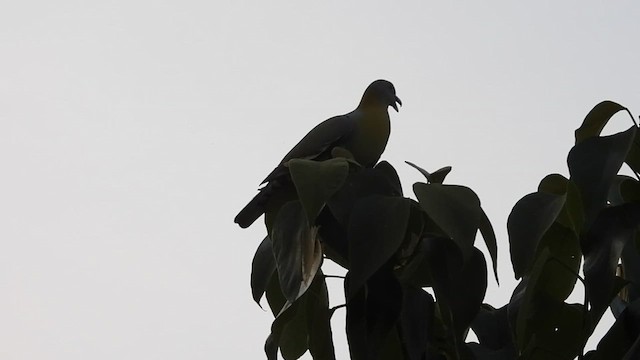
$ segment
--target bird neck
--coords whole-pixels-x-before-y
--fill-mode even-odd
[[[357,108],[366,111],[386,111],[389,105],[382,103],[379,98],[374,96],[369,96],[368,97],[366,93],[362,98]]]

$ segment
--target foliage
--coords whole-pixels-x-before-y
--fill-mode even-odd
[[[614,135],[600,136],[601,130],[614,114],[626,108],[607,100],[595,106],[575,133],[577,142],[568,154],[569,179],[559,174],[550,174],[540,181],[537,191],[522,198],[513,207],[507,223],[513,271],[520,281],[507,305],[497,309],[483,302],[487,285],[487,265],[483,253],[474,246],[478,230],[486,244],[496,279],[497,249],[495,234],[476,194],[466,186],[443,184],[450,166],[431,173],[410,162],[427,180],[413,184],[415,200],[404,196],[396,170],[384,160],[372,168],[364,168],[346,156],[320,162],[295,158],[287,163],[296,193],[266,209],[267,234],[254,256],[251,280],[253,299],[259,304],[264,294],[275,317],[265,348],[268,359],[277,359],[278,349],[285,360],[296,359],[308,350],[314,359],[335,359],[330,320],[337,308],[329,308],[327,287],[321,265],[325,256],[348,270],[344,282],[347,338],[352,359],[575,359],[640,359],[640,218],[640,181],[618,174],[624,162],[637,174],[640,169],[640,134],[635,126]],[[583,355],[584,345],[609,306],[618,319],[595,350]],[[585,291],[584,303],[566,303],[578,281]],[[478,342],[464,343],[470,328],[477,334]]]

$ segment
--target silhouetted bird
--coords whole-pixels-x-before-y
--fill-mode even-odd
[[[387,144],[390,132],[390,121],[388,111],[389,105],[398,111],[397,104],[403,105],[401,101],[396,95],[393,84],[385,80],[376,80],[367,87],[357,108],[348,114],[333,117],[324,121],[315,127],[289,151],[278,165],[264,180],[261,184],[266,184],[252,200],[239,212],[234,221],[243,228],[248,227],[264,213],[270,198],[284,187],[292,185],[288,169],[284,164],[291,159],[309,159],[322,161],[332,157],[332,151],[336,148],[342,148],[349,152],[355,161],[366,167],[372,167],[377,163]]]

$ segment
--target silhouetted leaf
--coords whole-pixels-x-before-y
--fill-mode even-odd
[[[398,175],[395,169],[386,161],[382,161],[375,165],[375,169],[381,174],[385,176],[388,181],[389,185],[395,190],[395,194],[388,194],[391,195],[402,196],[403,194],[402,186]]]
[[[599,215],[586,235],[582,246],[585,258],[584,269],[586,288],[592,307],[591,311],[594,323],[598,321],[608,306],[611,300],[618,290],[614,289],[616,268],[623,249],[628,241],[633,240],[640,221],[640,203],[629,203],[604,209]]]
[[[480,207],[480,202],[476,194],[470,189],[465,186],[433,184],[415,183],[413,187],[421,207],[427,214],[458,246],[465,260],[471,255],[476,234],[480,223],[482,211]]]
[[[379,270],[368,279],[365,286],[358,289],[347,302],[346,331],[352,360],[371,359],[378,359],[380,353],[388,343],[388,337],[399,317],[402,303],[402,290],[397,280],[389,268],[385,267]],[[345,289],[354,288],[349,283],[351,279],[349,273],[345,282]]]
[[[562,359],[573,359],[578,354],[588,331],[584,327],[586,310],[582,304],[567,304],[552,297],[545,289],[546,283],[543,277],[544,271],[551,262],[550,254],[546,246],[536,260],[526,286],[525,294],[520,307],[517,320],[516,331],[517,346],[522,352],[533,354],[542,350],[551,354],[555,354]]]
[[[525,275],[532,264],[534,255],[540,241],[545,233],[557,218],[564,205],[565,197],[543,192],[537,192],[525,196],[516,203],[509,216],[507,222],[507,226],[509,238],[511,257],[514,272],[517,279]]]
[[[335,158],[324,161],[317,161],[302,159],[293,159],[287,162],[290,174],[297,191],[300,201],[303,205],[309,224],[314,224],[316,218],[330,197],[341,188],[349,172],[349,164],[344,158]]]
[[[434,283],[433,287],[443,321],[450,330],[450,338],[458,352],[462,351],[463,345],[463,334],[476,316],[484,298],[487,284],[487,273],[486,264],[482,252],[474,247],[467,262],[463,264],[460,257],[459,250],[447,239],[429,239],[428,261]]]
[[[494,309],[491,305],[483,304],[480,308],[478,314],[471,324],[471,327],[476,335],[481,345],[491,350],[499,350],[505,348],[509,348],[513,353],[515,350],[512,341],[509,323],[507,313],[507,304],[499,309]]]
[[[625,161],[631,168],[631,169],[637,173],[640,172],[640,131],[636,131],[636,133],[631,147],[626,157]]]
[[[640,339],[640,300],[636,300],[628,306],[616,320],[614,324],[600,341],[592,360],[638,359],[638,349],[637,345]]]
[[[329,360],[335,359],[328,314],[328,296],[324,276],[320,270],[318,274],[314,279],[307,292],[296,301],[292,303],[286,302],[276,316],[271,327],[271,332],[265,344],[265,349],[268,359],[273,360],[277,359],[277,352],[279,348],[285,360],[297,359],[308,350],[313,354],[314,359]],[[277,292],[268,290],[267,294],[271,305],[273,301],[275,306],[285,300],[282,295],[273,300],[269,295]],[[273,290],[280,290],[276,276],[272,282]]]
[[[444,181],[446,177],[450,172],[453,168],[450,166],[445,166],[433,172],[429,178],[429,183],[434,184],[442,184]]]
[[[252,296],[255,302],[260,306],[260,301],[276,268],[275,259],[273,254],[272,243],[270,238],[266,236],[257,249],[252,262],[251,281]]]
[[[322,247],[327,258],[328,258],[346,269],[350,268],[348,260],[348,248],[347,231],[345,227],[334,217],[332,212],[325,208],[318,217],[317,222],[319,235],[321,239]]]
[[[496,350],[490,349],[480,344],[472,342],[466,344],[467,348],[471,351],[473,355],[473,359],[478,360],[512,360],[516,358],[516,352],[512,349],[504,348]]]
[[[417,165],[411,162],[407,161],[405,161],[405,163],[419,171],[426,179],[428,182],[431,175],[428,171]]]
[[[621,105],[611,101],[607,100],[598,104],[588,113],[581,126],[575,132],[576,144],[580,143],[585,140],[592,137],[599,136],[602,130],[611,117],[621,110],[627,109]]]
[[[491,223],[488,217],[483,209],[481,209],[481,218],[479,224],[479,229],[482,236],[484,240],[491,258],[492,262],[492,266],[495,278],[497,283],[499,284],[498,274],[497,269],[497,242],[493,228]]]
[[[372,195],[399,196],[395,183],[391,179],[390,169],[383,166],[380,168],[367,168],[357,169],[350,172],[341,189],[337,191],[331,199],[327,203],[328,208],[341,225],[347,228],[349,223],[353,208],[355,204],[358,200]]]
[[[631,283],[626,286],[627,294],[627,299],[624,301],[630,302],[640,298],[640,249],[638,246],[637,241],[628,241],[623,249],[621,257],[624,279]],[[636,232],[636,239],[638,239],[639,234]]]
[[[409,219],[411,203],[409,199],[394,197],[374,195],[360,200],[355,205],[352,212],[348,230],[349,246],[349,254],[351,267],[350,271],[351,277],[350,290],[347,294],[348,298],[364,284],[366,280],[394,255],[404,240]]]
[[[559,174],[551,174],[542,179],[538,187],[538,191],[553,194],[560,196],[565,196],[565,203],[556,220],[560,224],[572,230],[577,236],[581,233],[584,220],[584,212],[578,188],[572,181]]]
[[[418,170],[426,179],[428,183],[433,184],[442,184],[444,180],[451,170],[451,166],[446,166],[439,169],[431,173],[419,166],[409,161],[405,161],[405,163]]]
[[[419,241],[413,255],[405,265],[398,270],[398,277],[403,284],[407,284],[419,287],[431,287],[433,283],[430,272],[427,254],[428,248],[427,241],[423,240]]]
[[[587,228],[592,224],[601,209],[606,206],[607,195],[614,179],[620,168],[629,150],[636,131],[636,127],[632,127],[626,131],[609,136],[590,138],[579,143],[570,150],[567,160],[572,181],[576,184],[580,191],[584,208]]]
[[[527,277],[525,285],[518,295],[520,303],[515,330],[516,336],[516,346],[521,352],[528,346],[534,333],[532,328],[528,323],[533,320],[536,310],[536,293],[535,289],[542,271],[550,256],[548,248],[544,248],[538,253],[531,271]]]
[[[286,360],[295,360],[301,357],[309,348],[308,338],[309,336],[307,326],[307,317],[312,314],[305,311],[304,304],[302,304],[288,310],[293,312],[293,316],[284,326],[278,340],[278,344],[283,358]]]
[[[539,248],[546,248],[549,252],[549,261],[545,264],[539,279],[538,291],[543,291],[549,296],[559,302],[566,300],[573,290],[577,280],[582,257],[579,241],[574,232],[556,222],[547,230],[540,243]]]
[[[428,293],[422,289],[413,287],[404,287],[403,292],[403,296],[402,311],[400,317],[400,329],[405,349],[409,360],[421,360],[426,352],[432,328],[435,306],[433,297]]]
[[[335,352],[333,344],[330,320],[331,314],[330,315],[328,293],[325,278],[320,274],[318,274],[312,285],[306,293],[307,330],[309,337],[309,351],[314,360],[335,360]]]
[[[279,212],[273,226],[272,244],[282,291],[288,301],[293,302],[304,293],[312,281],[322,262],[322,252],[320,243],[318,239],[316,227],[309,227],[301,205],[299,201],[293,201],[284,205]]]
[[[273,273],[265,291],[265,295],[266,299],[274,317],[277,317],[282,311],[285,305],[290,306],[287,301],[282,292],[279,280],[278,273]]]

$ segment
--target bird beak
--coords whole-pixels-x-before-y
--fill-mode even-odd
[[[399,111],[398,108],[397,104],[400,104],[398,105],[402,106],[402,101],[396,96],[395,95],[395,100],[391,105],[396,111],[397,112]]]

